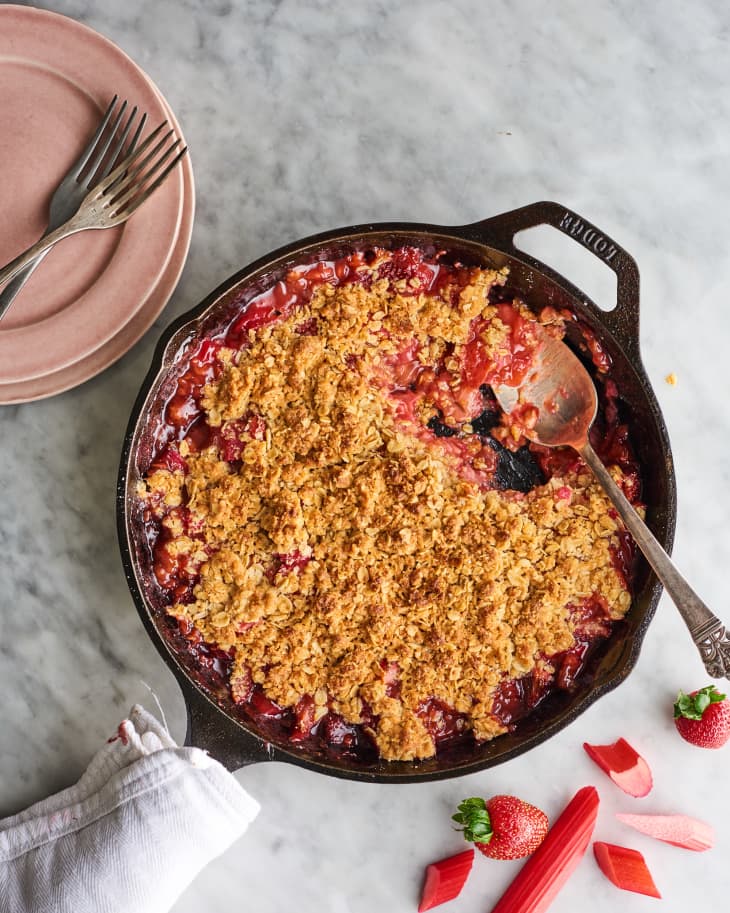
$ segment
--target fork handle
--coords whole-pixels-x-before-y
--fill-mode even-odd
[[[0,272],[0,288],[15,277],[27,266],[40,255],[44,254],[55,244],[71,235],[90,227],[74,217],[41,239],[5,266]]]
[[[592,471],[615,507],[625,525],[678,609],[699,651],[708,674],[715,678],[730,678],[730,638],[723,624],[692,589],[625,496],[588,442],[578,450],[581,456]]]
[[[33,273],[45,257],[51,251],[45,250],[40,254],[8,282],[6,286],[0,294],[0,321],[2,319],[18,295]]]

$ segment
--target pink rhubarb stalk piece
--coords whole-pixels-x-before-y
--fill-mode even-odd
[[[544,913],[567,881],[586,852],[594,829],[598,811],[599,799],[596,789],[590,785],[578,791],[555,822],[538,848],[521,869],[493,909],[491,913]]]
[[[652,774],[647,763],[625,739],[621,738],[611,745],[591,745],[585,742],[583,747],[589,756],[611,779],[621,790],[634,797],[644,797],[651,791],[653,784]]]
[[[422,913],[457,897],[461,891],[472,867],[474,856],[474,850],[470,849],[427,866],[421,900],[418,909],[418,913]]]
[[[683,815],[616,814],[618,820],[644,834],[675,846],[699,852],[708,850],[714,846],[715,834],[713,827],[697,819]]]
[[[593,846],[595,858],[603,874],[615,885],[621,889],[654,897],[661,899],[661,895],[655,885],[642,854],[634,849],[601,842],[594,842]]]

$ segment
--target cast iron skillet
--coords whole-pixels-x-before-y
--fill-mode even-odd
[[[189,341],[224,325],[226,315],[281,279],[292,266],[338,257],[357,249],[407,245],[444,251],[468,264],[510,268],[509,284],[530,304],[571,308],[597,335],[613,362],[612,374],[624,396],[632,434],[644,472],[644,492],[648,524],[665,549],[671,550],[676,514],[675,478],[667,431],[639,353],[639,275],[635,261],[617,243],[572,211],[554,202],[539,202],[468,226],[450,227],[411,223],[387,223],[356,226],[327,232],[287,245],[236,273],[191,311],[181,316],[163,334],[132,411],[122,452],[117,495],[118,532],[124,570],[135,604],[152,640],[178,680],[186,703],[188,719],[187,743],[207,750],[231,770],[257,761],[280,760],[334,776],[372,782],[413,782],[463,775],[499,764],[541,743],[564,728],[598,698],[617,686],[635,666],[644,635],[655,611],[662,587],[643,562],[639,568],[634,601],[624,622],[618,625],[572,693],[555,692],[512,732],[481,745],[466,744],[424,762],[360,762],[311,748],[296,749],[281,735],[240,717],[224,688],[200,682],[191,658],[183,651],[155,598],[149,555],[134,493],[141,473],[148,464],[151,444],[150,417],[159,413],[175,382],[178,359]],[[617,277],[617,303],[614,311],[602,311],[560,274],[515,248],[513,241],[516,232],[546,223],[572,237],[613,269]]]

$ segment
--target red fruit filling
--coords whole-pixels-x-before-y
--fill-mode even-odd
[[[433,739],[437,746],[450,741],[458,740],[464,737],[468,731],[466,716],[457,712],[442,701],[432,698],[420,707],[419,713]]]
[[[296,551],[286,554],[275,554],[273,563],[265,572],[267,576],[272,581],[276,579],[277,575],[285,575],[294,572],[300,571],[308,564],[311,559],[311,555],[303,555],[300,551]]]
[[[570,606],[569,610],[574,626],[575,645],[568,650],[545,657],[542,664],[537,666],[528,675],[518,679],[511,678],[503,681],[495,690],[493,712],[499,721],[511,729],[522,719],[531,713],[544,699],[557,690],[570,692],[574,689],[581,675],[589,664],[596,649],[609,635],[612,627],[608,607],[602,597],[594,595],[577,606]]]

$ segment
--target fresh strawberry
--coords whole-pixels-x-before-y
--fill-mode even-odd
[[[644,797],[650,792],[653,782],[651,771],[646,762],[625,739],[621,738],[611,745],[592,745],[584,742],[584,749],[589,756],[610,778],[621,790],[634,797]]]
[[[726,744],[730,738],[730,701],[712,685],[686,695],[681,690],[674,705],[675,726],[680,735],[689,743],[704,748],[717,749]]]
[[[418,913],[422,913],[434,907],[453,899],[459,895],[472,868],[474,853],[473,849],[470,849],[427,866],[421,899],[418,909]]]
[[[657,889],[641,853],[633,849],[597,841],[593,845],[595,859],[604,875],[615,885],[622,889],[661,899],[661,895]]]
[[[533,853],[542,842],[548,829],[548,817],[539,809],[513,796],[498,795],[486,801],[480,798],[468,798],[458,806],[458,813],[451,818],[459,824],[466,840],[474,842],[477,849],[490,858],[507,860],[523,858]]]
[[[706,851],[714,846],[715,838],[714,829],[709,825],[697,819],[682,815],[617,814],[616,817],[623,823],[649,836],[675,846],[696,851]]]

